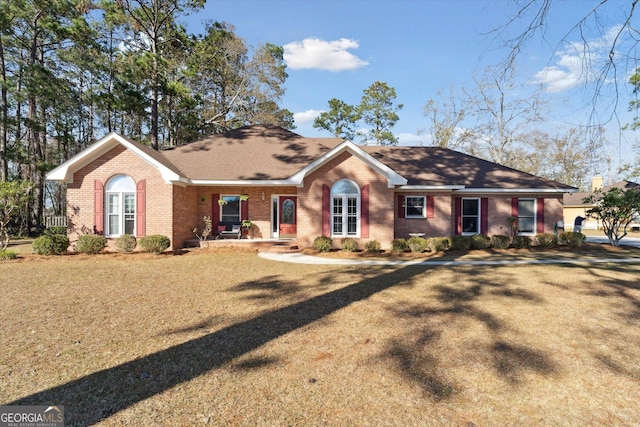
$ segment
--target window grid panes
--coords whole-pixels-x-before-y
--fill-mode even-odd
[[[333,236],[357,236],[359,233],[360,211],[360,197],[358,185],[348,180],[340,180],[333,185],[331,189],[332,214],[331,218],[332,222],[331,228]]]
[[[232,223],[236,224],[240,223],[240,199],[239,195],[237,196],[222,196],[222,198],[226,203],[221,205],[221,216],[220,221],[226,223]]]
[[[533,234],[535,229],[535,200],[531,199],[519,199],[518,202],[518,232],[521,234]]]
[[[425,218],[425,197],[409,196],[405,198],[405,217],[410,218]]]
[[[479,227],[479,199],[462,199],[462,230],[463,234],[479,234],[478,226]]]
[[[343,204],[342,206],[343,198],[333,197],[333,234],[342,234],[343,226]]]
[[[122,234],[135,234],[136,204],[135,182],[129,177],[125,175],[117,175],[108,182],[105,189],[106,192],[105,205],[106,215],[105,234],[109,236],[118,236]]]

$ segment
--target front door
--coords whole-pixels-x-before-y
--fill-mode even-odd
[[[279,196],[279,227],[278,229],[280,238],[289,238],[296,237],[297,230],[296,227],[297,203],[297,196]]]

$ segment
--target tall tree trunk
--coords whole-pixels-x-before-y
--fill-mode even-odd
[[[4,48],[2,43],[2,39],[0,36],[0,117],[0,181],[7,181],[8,177],[7,141],[8,135],[8,110],[7,87],[7,82],[4,53]]]

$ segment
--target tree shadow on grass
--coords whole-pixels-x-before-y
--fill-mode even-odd
[[[31,405],[54,404],[65,406],[65,422],[69,425],[87,425],[94,424],[137,403],[218,368],[255,349],[290,332],[308,325],[352,304],[408,280],[428,270],[423,266],[406,266],[401,268],[380,268],[377,275],[369,276],[371,269],[367,273],[368,277],[348,286],[261,315],[251,319],[189,341],[125,363],[90,374],[64,384],[41,391],[5,404],[10,405]],[[239,368],[251,368],[276,362],[271,360],[259,360],[240,365]]]

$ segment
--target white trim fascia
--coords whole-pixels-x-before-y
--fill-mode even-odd
[[[196,186],[297,186],[297,183],[290,180],[291,179],[283,180],[209,180],[204,179],[200,180],[190,180],[189,184]]]
[[[453,191],[458,190],[465,189],[464,185],[415,185],[416,186],[408,185],[404,185],[402,186],[396,187],[396,190],[404,191],[408,192],[415,191]]]
[[[49,172],[46,176],[46,180],[57,181],[62,181],[68,183],[72,183],[74,173],[94,160],[105,154],[119,144],[131,151],[145,161],[158,169],[165,182],[180,185],[185,185],[189,182],[186,178],[176,173],[149,156],[117,133],[111,132],[101,139],[97,141],[89,147]]]
[[[351,141],[346,140],[337,146],[305,167],[289,178],[290,181],[295,182],[298,187],[303,186],[304,178],[311,173],[340,154],[346,151],[364,162],[373,169],[385,176],[388,181],[388,188],[393,188],[407,184],[408,180],[364,151]]]
[[[517,188],[513,189],[503,188],[465,188],[460,190],[455,190],[455,193],[460,194],[487,194],[510,193],[515,193],[519,194],[528,193],[561,194],[574,192],[576,191],[565,189],[552,189],[530,188]]]

